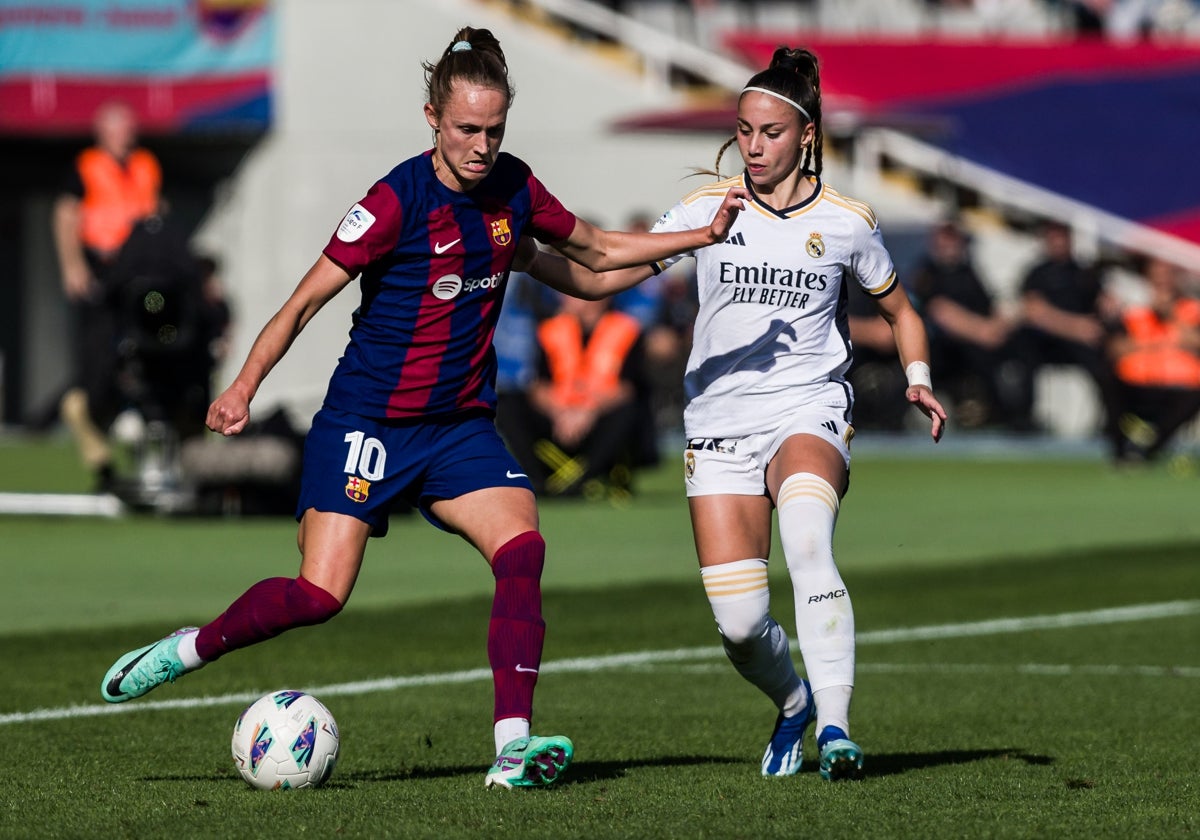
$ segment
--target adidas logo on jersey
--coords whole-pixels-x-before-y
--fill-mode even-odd
[[[743,235],[740,231],[725,241],[725,244],[744,246],[746,245]]]

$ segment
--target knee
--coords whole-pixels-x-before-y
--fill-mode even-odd
[[[744,645],[757,639],[766,629],[769,612],[769,592],[766,559],[750,558],[743,560],[701,568],[700,572],[706,595],[720,633],[725,641],[726,647]]]
[[[297,577],[287,588],[286,596],[289,612],[300,624],[309,625],[324,623],[339,613],[344,605],[338,598],[321,587],[308,581],[302,577]]]
[[[749,614],[744,613],[736,614],[724,614],[714,611],[718,628],[726,648],[736,648],[749,644],[761,637],[767,628],[768,617],[766,612]]]
[[[793,573],[823,566],[832,560],[832,544],[828,533],[813,523],[801,521],[790,524],[785,535],[781,527],[781,537],[785,550],[785,558],[788,569]]]
[[[792,574],[828,567],[833,561],[832,540],[840,503],[837,491],[828,481],[814,474],[798,473],[784,481],[779,491],[778,512],[778,525],[787,565]]]

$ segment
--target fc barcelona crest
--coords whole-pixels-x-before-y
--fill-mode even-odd
[[[509,222],[507,218],[502,218],[490,222],[491,231],[491,235],[495,243],[500,246],[507,246],[512,240],[512,234],[509,226]]]
[[[347,483],[345,490],[347,497],[356,502],[364,502],[368,499],[370,482],[362,479],[356,476],[350,476]]]
[[[819,232],[812,232],[806,243],[806,251],[808,255],[814,258],[821,258],[825,253],[825,245]]]

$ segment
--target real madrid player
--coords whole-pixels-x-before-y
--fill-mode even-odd
[[[809,724],[816,719],[820,774],[830,781],[861,776],[864,752],[850,739],[849,710],[855,670],[855,631],[850,599],[832,555],[832,538],[840,501],[848,486],[853,394],[845,375],[852,360],[846,312],[848,294],[870,294],[891,326],[908,378],[907,399],[930,418],[934,441],[942,436],[946,415],[931,389],[926,332],[899,283],[871,208],[841,195],[822,181],[821,94],[817,58],[807,50],[779,48],[767,69],[753,76],[740,95],[735,138],[742,156],[746,168],[740,176],[692,192],[658,221],[655,231],[683,231],[713,216],[731,187],[743,186],[751,196],[724,243],[696,252],[700,305],[685,379],[686,485],[702,577],[728,656],[739,673],[771,698],[779,713],[762,761],[763,775],[788,776],[800,770],[803,737]],[[791,660],[787,634],[769,613],[767,558],[771,542],[773,509],[777,511],[783,550],[793,584],[798,637],[808,679],[799,678]],[[617,292],[675,261],[599,275],[543,252],[535,256],[531,273],[548,283],[595,295]]]
[[[234,650],[271,638],[290,628],[324,622],[340,611],[352,592],[369,537],[386,535],[389,511],[402,500],[420,509],[433,525],[466,538],[489,562],[497,582],[487,641],[495,688],[494,729],[497,759],[485,777],[488,787],[536,786],[553,782],[569,762],[573,748],[569,738],[530,736],[533,696],[543,645],[540,580],[545,555],[531,483],[504,447],[494,427],[496,360],[491,341],[520,236],[532,234],[596,270],[637,265],[723,240],[747,193],[734,189],[725,201],[709,202],[710,217],[695,229],[660,234],[601,231],[566,210],[519,159],[499,152],[513,95],[501,46],[488,30],[463,28],[435,64],[426,64],[426,118],[434,133],[434,149],[400,163],[348,211],[313,267],[257,338],[238,377],[208,410],[207,426],[226,435],[238,434],[249,421],[249,404],[265,377],[320,308],[359,275],[362,297],[345,348],[307,438],[298,510],[301,563],[298,578],[276,577],[256,583],[215,620],[200,628],[187,628],[121,657],[104,677],[100,692],[110,703],[128,701]]]

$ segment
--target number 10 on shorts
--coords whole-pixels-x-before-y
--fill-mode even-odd
[[[381,441],[376,438],[366,436],[360,431],[346,433],[344,440],[349,446],[344,471],[348,474],[356,474],[370,481],[377,481],[383,478],[385,473],[386,451]]]

